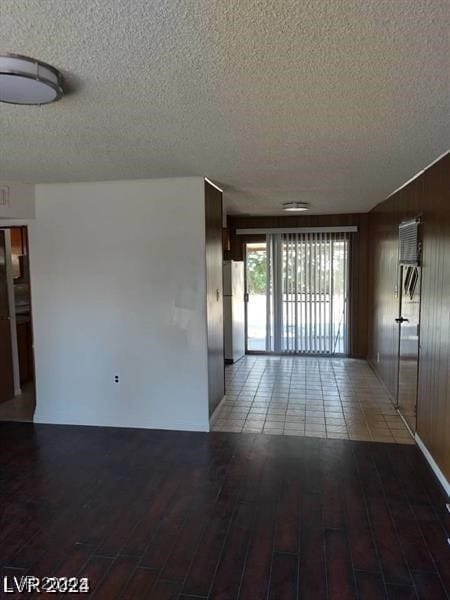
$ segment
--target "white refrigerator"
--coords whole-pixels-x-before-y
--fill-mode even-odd
[[[225,361],[229,363],[237,361],[245,355],[245,312],[244,295],[245,291],[244,270],[244,263],[235,261],[227,260],[224,264],[224,341]]]

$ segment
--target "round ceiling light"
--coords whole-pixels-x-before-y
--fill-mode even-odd
[[[63,95],[62,82],[62,77],[58,70],[47,64],[32,58],[14,54],[0,54],[0,102],[24,105],[40,105],[50,103],[60,99]]]
[[[309,204],[305,202],[289,202],[283,204],[283,210],[293,212],[300,212],[309,210]]]

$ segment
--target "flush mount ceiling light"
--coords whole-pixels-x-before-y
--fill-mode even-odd
[[[50,103],[60,99],[63,95],[62,82],[62,77],[58,70],[51,66],[38,60],[28,57],[15,54],[0,54],[0,102],[25,105],[40,105]]]
[[[309,210],[309,204],[305,202],[287,202],[289,203],[284,203],[282,206],[284,211],[296,212],[300,212]]]

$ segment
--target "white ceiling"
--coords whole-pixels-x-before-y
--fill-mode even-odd
[[[310,201],[315,213],[367,211],[449,147],[449,5],[447,0],[38,0],[0,0],[0,50],[31,55],[62,69],[71,92],[60,102],[44,107],[0,106],[0,180],[47,182],[204,175],[223,185],[229,213],[276,214],[282,202],[293,200]]]

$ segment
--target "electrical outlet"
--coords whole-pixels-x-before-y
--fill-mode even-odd
[[[114,375],[114,383],[118,384],[119,382],[120,384],[120,376],[118,375]]]

